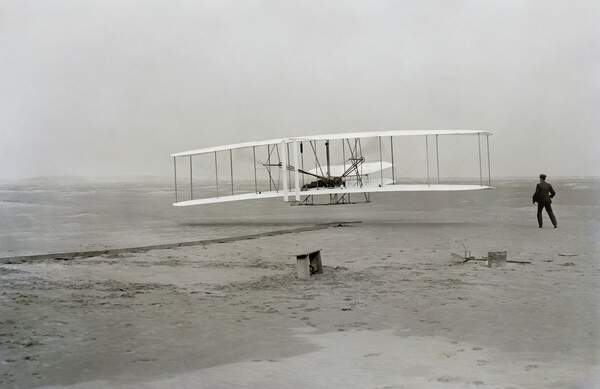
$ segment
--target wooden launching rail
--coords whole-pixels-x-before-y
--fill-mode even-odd
[[[126,253],[135,253],[146,252],[151,250],[170,249],[181,247],[226,243],[272,236],[306,232],[321,230],[344,225],[362,223],[359,221],[350,221],[348,222],[334,222],[318,224],[302,227],[278,230],[238,236],[203,240],[172,243],[135,247],[110,249],[87,251],[80,251],[57,253],[17,256],[0,258],[0,264],[15,264],[43,260],[70,260],[78,258],[85,258],[94,257],[102,255],[110,255]]]

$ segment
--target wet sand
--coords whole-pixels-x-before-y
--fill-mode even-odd
[[[591,388],[600,386],[599,348],[599,297],[600,273],[598,239],[600,214],[597,206],[558,206],[560,229],[538,229],[532,222],[532,209],[467,207],[431,213],[406,211],[402,220],[367,220],[357,225],[210,245],[108,255],[73,260],[49,260],[0,265],[0,387],[75,387],[304,388],[354,387],[359,388]],[[309,248],[322,248],[325,271],[308,282],[294,279],[294,264],[288,255]],[[478,257],[492,250],[508,250],[509,259],[533,262],[489,268],[479,263],[454,264],[450,254],[463,252],[463,243]]]

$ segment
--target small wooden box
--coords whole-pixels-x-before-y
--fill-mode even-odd
[[[323,273],[323,269],[320,249],[306,253],[298,254],[291,257],[296,260],[297,279],[307,280],[311,278],[309,277],[314,274],[319,274]]]

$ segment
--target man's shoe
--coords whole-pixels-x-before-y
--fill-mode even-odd
[[[557,228],[559,227],[556,225],[554,225],[555,230]]]

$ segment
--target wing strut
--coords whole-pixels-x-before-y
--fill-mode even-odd
[[[216,150],[214,153],[215,171],[215,179],[216,185],[217,199],[219,196],[219,188],[218,173],[217,154]]]
[[[229,150],[230,162],[230,170],[231,186],[231,190],[232,196],[234,193],[234,187],[233,174],[233,170],[232,153],[232,149]]]
[[[487,152],[488,166],[488,185],[490,186],[492,185],[491,180],[491,176],[490,157],[489,139],[489,135],[486,135]]]
[[[272,178],[270,172],[270,168],[267,167],[267,172],[269,176],[269,191],[272,191]],[[270,155],[271,157],[270,145],[267,145],[267,154],[268,154],[267,158],[267,162],[270,166]]]
[[[255,146],[252,147],[253,151],[253,159],[254,175],[255,189],[255,193],[258,193],[257,177],[256,164],[256,153]]]
[[[329,140],[326,140],[325,142],[326,152],[327,174],[327,178],[331,178],[330,169],[330,155]]]
[[[392,169],[392,184],[395,184],[395,177],[394,160],[394,155],[393,140],[393,136],[390,136],[391,157]]]
[[[480,184],[482,187],[483,185],[482,164],[481,157],[481,143],[480,134],[477,134],[478,142],[478,150],[479,166]]]
[[[440,177],[439,164],[439,157],[438,140],[438,136],[436,133],[435,138],[436,153],[437,169],[437,182],[439,185],[440,181]]]
[[[290,164],[290,152],[289,143],[286,143],[287,156],[287,160],[283,162],[287,163],[288,167]],[[292,184],[291,183],[291,171],[290,169],[286,169],[288,170],[288,183]]]
[[[426,160],[427,178],[427,184],[429,187],[430,183],[430,178],[429,159],[429,154],[428,139],[428,135],[425,136],[426,144]]]
[[[380,186],[383,187],[383,173],[382,148],[382,144],[381,137],[378,137],[379,146],[380,162]]]
[[[343,139],[341,140],[342,146],[342,151],[343,167],[344,171],[346,170],[346,166],[345,151],[345,144]]]
[[[294,178],[295,196],[295,201],[299,202],[300,200],[300,181],[298,163],[298,141],[294,139],[293,146],[293,157],[295,174]]]
[[[283,177],[283,184],[282,182],[283,190],[283,198],[285,202],[288,202],[288,193],[289,189],[288,182],[288,178],[289,172],[285,171],[287,170],[287,165],[284,169],[284,165],[282,162],[281,166],[280,173]],[[287,161],[287,149],[285,141],[282,141],[281,145],[282,145],[281,151],[283,155],[282,154],[282,159],[284,163]]]
[[[174,169],[174,175],[175,193],[175,202],[178,202],[177,185],[177,172],[176,157],[173,157]]]
[[[301,169],[304,170],[304,165],[303,148],[303,142],[300,142],[300,147],[301,165]],[[302,186],[304,186],[305,182],[304,175],[302,175]]]
[[[193,188],[192,163],[192,155],[189,156],[190,174],[190,200],[193,200]]]

